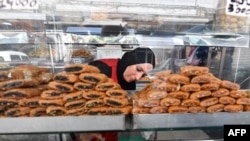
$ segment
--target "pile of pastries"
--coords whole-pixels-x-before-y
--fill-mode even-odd
[[[135,93],[132,97],[133,101],[133,105],[132,114],[147,114],[170,113],[199,113],[204,112],[208,113],[223,112],[233,112],[250,111],[250,99],[245,91],[240,91],[240,86],[236,83],[231,82],[227,80],[222,80],[216,77],[210,72],[208,67],[194,66],[182,66],[179,74],[172,74],[170,70],[167,70],[155,73],[154,77],[149,84],[148,84],[143,88]]]
[[[120,85],[109,78],[106,75],[102,74],[98,68],[85,64],[69,64],[64,66],[64,71],[56,73],[49,73],[47,69],[40,68],[28,65],[23,65],[11,70],[3,72],[0,72],[0,110],[1,116],[10,117],[14,117],[27,116],[31,117],[36,116],[65,116],[72,115],[70,116],[91,115],[118,115],[130,113],[132,108],[127,96],[127,91],[121,89]]]

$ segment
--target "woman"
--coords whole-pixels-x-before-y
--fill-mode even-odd
[[[101,73],[105,74],[116,82],[119,83],[124,90],[135,90],[136,86],[136,81],[143,77],[145,75],[152,70],[155,66],[155,56],[152,50],[148,48],[143,48],[139,47],[129,52],[127,52],[123,55],[121,59],[117,58],[118,59],[102,59],[91,62],[88,64],[98,67],[101,71]],[[81,141],[94,141],[98,140],[113,141],[118,141],[118,133],[116,132],[101,132],[101,134],[95,133],[81,133],[80,135]]]

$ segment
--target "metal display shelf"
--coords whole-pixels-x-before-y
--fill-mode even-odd
[[[118,131],[121,130],[125,130],[125,115],[121,115],[117,116],[69,116],[47,117],[22,117],[4,118],[0,118],[0,134],[13,134],[34,133],[49,133],[68,132],[101,131],[110,131],[114,130]]]
[[[184,128],[188,128],[193,129],[191,128],[218,127],[222,127],[226,124],[249,124],[250,122],[250,113],[248,112],[231,113],[223,112],[220,112],[216,113],[203,113],[193,114],[189,113],[183,114],[139,114],[133,115],[133,129],[159,129]]]

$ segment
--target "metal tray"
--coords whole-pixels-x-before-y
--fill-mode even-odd
[[[68,132],[75,132],[94,131],[98,131],[125,130],[125,115],[120,115],[116,116],[69,116],[47,117],[22,117],[4,118],[0,118],[0,134],[12,134],[19,133],[17,134],[24,133],[47,133]]]
[[[158,129],[177,128],[193,128],[214,127],[223,127],[223,125],[228,124],[250,124],[250,112],[229,113],[225,112],[221,112],[219,113],[203,113],[193,114],[189,113],[185,114],[139,114],[133,115],[133,129]]]

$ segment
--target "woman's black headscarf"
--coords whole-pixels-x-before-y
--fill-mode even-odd
[[[139,47],[133,50],[134,51],[127,52],[123,55],[118,64],[118,66],[117,71],[119,84],[121,84],[125,90],[134,90],[136,86],[135,87],[135,82],[132,82],[128,83],[124,80],[123,75],[124,72],[127,67],[127,66],[144,63],[149,63],[153,65],[153,69],[155,66],[155,56],[153,52],[150,48],[145,48]]]

